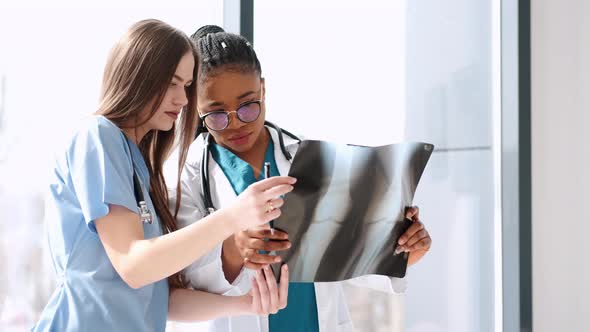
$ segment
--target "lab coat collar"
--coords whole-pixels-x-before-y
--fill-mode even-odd
[[[280,175],[288,175],[291,166],[292,158],[291,161],[287,160],[280,148],[280,142],[278,132],[272,128],[267,126],[269,132],[273,141],[274,145],[274,151],[275,159]],[[299,141],[296,140],[285,134],[283,134],[283,138],[285,146],[288,152],[294,157],[296,153],[297,149],[299,145]]]
[[[214,180],[210,182],[212,202],[217,209],[230,205],[234,202],[237,196],[234,191],[232,186],[220,167],[209,153],[209,170],[210,178]],[[287,160],[281,150],[278,132],[272,128],[267,127],[273,141],[275,159],[280,175],[288,175],[291,164],[291,161]],[[295,156],[299,142],[287,135],[283,135],[283,137],[286,149],[290,152],[293,157]],[[203,142],[204,141],[200,135],[199,139]],[[195,160],[196,157],[190,158]]]

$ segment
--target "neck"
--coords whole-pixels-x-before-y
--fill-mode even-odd
[[[140,127],[135,127],[131,128],[126,128],[122,129],[122,130],[127,137],[132,140],[135,144],[139,146],[139,144],[147,132],[147,131]]]

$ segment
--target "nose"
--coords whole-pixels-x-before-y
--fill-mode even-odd
[[[180,88],[178,92],[174,94],[173,103],[176,105],[182,107],[186,106],[188,103],[188,101],[187,92],[185,88]]]
[[[246,124],[241,121],[237,116],[237,112],[235,111],[228,113],[229,123],[227,127],[227,129],[238,129],[242,127]]]

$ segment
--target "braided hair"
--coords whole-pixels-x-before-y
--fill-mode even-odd
[[[224,71],[233,71],[245,73],[253,73],[262,74],[260,63],[252,46],[248,40],[242,36],[236,34],[225,32],[221,27],[213,25],[207,25],[198,29],[191,37],[197,46],[200,61],[199,68],[199,80],[203,81],[210,77],[215,76],[221,69]]]

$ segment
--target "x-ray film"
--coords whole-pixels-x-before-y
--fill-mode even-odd
[[[289,264],[290,282],[316,282],[339,281],[370,274],[376,274],[402,278],[406,272],[408,253],[394,254],[398,239],[412,223],[404,217],[406,208],[411,206],[417,185],[433,150],[432,144],[409,142],[376,147],[357,146],[319,141],[302,141],[294,159],[289,175],[297,178],[295,189],[286,195],[281,217],[274,221],[274,227],[288,233],[293,246],[288,250],[279,252],[283,262]],[[280,269],[274,268],[278,276]]]

